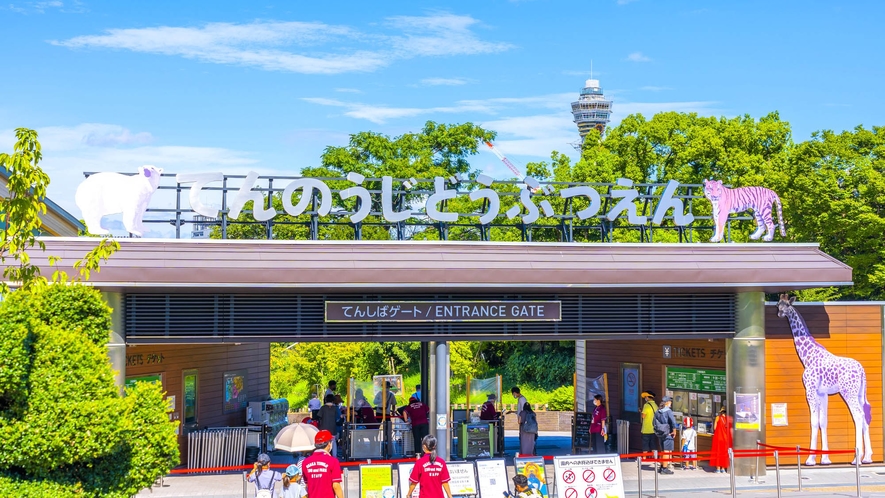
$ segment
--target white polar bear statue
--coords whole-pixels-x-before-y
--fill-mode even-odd
[[[99,173],[91,175],[78,186],[75,197],[75,202],[80,209],[89,233],[96,235],[109,234],[108,230],[102,228],[100,223],[103,216],[122,212],[123,224],[129,233],[141,237],[146,231],[142,223],[142,218],[147,208],[153,192],[157,190],[163,169],[150,165],[146,165],[138,168],[138,175],[125,175],[117,173]]]

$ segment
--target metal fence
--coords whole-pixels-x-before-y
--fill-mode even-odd
[[[248,427],[239,427],[211,428],[188,433],[188,454],[187,463],[189,469],[208,469],[220,467],[237,466],[243,465],[245,461]]]

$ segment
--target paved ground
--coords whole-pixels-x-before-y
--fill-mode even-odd
[[[184,498],[196,497],[239,498],[254,496],[254,487],[247,485],[245,495],[242,474],[221,475],[194,475],[165,477],[163,485],[144,490],[137,496],[163,498],[171,497]],[[856,474],[854,467],[830,468],[802,468],[804,492],[798,492],[798,479],[796,467],[781,469],[782,495],[795,498],[810,497],[856,497]],[[722,498],[731,494],[729,474],[716,474],[702,470],[676,470],[674,475],[658,475],[658,496],[662,498]],[[866,466],[861,469],[861,488],[863,497],[885,497],[885,466]],[[750,482],[745,476],[736,478],[737,493],[742,496],[763,497],[776,496],[776,477],[772,468],[761,483]],[[566,455],[570,449],[570,436],[565,433],[542,433],[538,443],[538,452],[545,455]],[[639,481],[637,477],[639,472],[635,463],[625,461],[622,466],[627,496],[638,496]],[[649,465],[645,465],[642,471],[642,496],[651,497],[655,495],[654,473]],[[355,471],[346,471],[346,490],[348,498],[359,498],[358,475]],[[511,456],[518,446],[518,439],[508,432],[505,441],[505,449]],[[286,463],[288,455],[276,454],[272,456],[274,463]],[[552,498],[558,498],[554,482],[551,488]],[[547,469],[548,475],[553,475],[552,463]]]

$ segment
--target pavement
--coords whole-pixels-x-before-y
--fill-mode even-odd
[[[729,474],[716,474],[705,469],[691,470],[675,469],[673,475],[657,475],[658,494],[655,494],[655,474],[650,464],[644,464],[641,471],[642,497],[679,498],[721,498],[731,495]],[[217,475],[169,475],[155,486],[141,491],[137,496],[163,498],[171,497],[182,498],[212,497],[217,498],[241,498],[254,496],[254,485],[244,486],[242,473]],[[781,468],[782,495],[793,498],[816,497],[857,497],[855,467],[802,467],[803,492],[798,492],[798,474],[795,466]],[[735,477],[736,493],[741,496],[764,497],[777,497],[775,468],[769,468],[766,476],[757,483],[745,477]],[[860,469],[861,497],[885,497],[885,465],[868,465]],[[570,433],[542,432],[539,436],[537,452],[542,455],[560,456],[569,454],[571,442]],[[627,496],[639,497],[639,470],[635,462],[624,460],[621,469]],[[359,473],[355,470],[345,470],[345,490],[347,498],[359,498]],[[508,473],[513,476],[512,456],[518,449],[518,438],[515,432],[508,431],[505,435],[505,451],[508,455]],[[293,461],[292,455],[282,453],[270,455],[274,464],[284,464]],[[550,487],[551,498],[558,498],[555,481]],[[553,476],[552,462],[547,465],[547,476]]]

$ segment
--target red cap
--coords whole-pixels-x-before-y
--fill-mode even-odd
[[[333,440],[333,436],[330,431],[326,430],[320,430],[315,437],[315,444],[325,444],[330,442]]]

